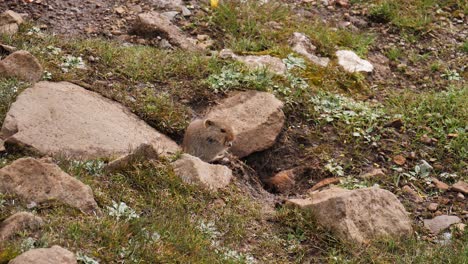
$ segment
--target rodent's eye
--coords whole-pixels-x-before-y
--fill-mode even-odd
[[[226,130],[225,129],[221,129],[219,130],[223,133],[226,133]]]
[[[207,139],[208,143],[213,143],[216,141],[212,138],[209,138]]]

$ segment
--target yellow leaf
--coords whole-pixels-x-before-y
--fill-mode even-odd
[[[211,7],[213,8],[217,8],[219,3],[219,0],[210,0]]]

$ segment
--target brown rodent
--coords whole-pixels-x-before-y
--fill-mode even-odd
[[[285,170],[287,171],[282,171],[278,173],[274,176],[270,178],[264,180],[264,182],[269,190],[273,192],[287,194],[292,190],[295,184],[294,178],[294,174],[293,170]]]
[[[207,119],[199,119],[192,121],[186,130],[183,142],[183,151],[197,157],[207,162],[212,162],[220,159],[224,157],[225,153],[232,144],[234,138],[234,134],[231,126],[221,121],[215,121]]]

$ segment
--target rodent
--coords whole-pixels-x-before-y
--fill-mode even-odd
[[[292,190],[295,184],[294,175],[294,174],[293,170],[285,170],[287,171],[282,171],[273,176],[273,177],[266,179],[263,180],[268,189],[273,192],[287,194]]]
[[[186,130],[182,144],[184,152],[200,158],[204,161],[211,162],[218,160],[224,157],[227,150],[231,147],[234,140],[234,133],[232,127],[222,121],[206,119],[198,119],[191,122]]]

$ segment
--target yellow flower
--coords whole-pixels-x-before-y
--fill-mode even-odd
[[[219,0],[210,0],[211,7],[213,8],[217,8],[219,3]]]

